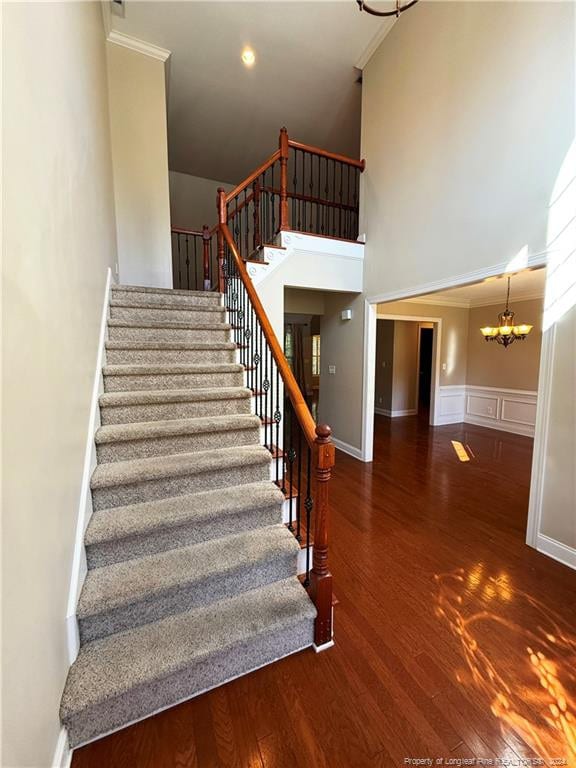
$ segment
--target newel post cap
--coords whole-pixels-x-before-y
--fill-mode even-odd
[[[319,442],[326,442],[329,440],[332,433],[330,426],[326,424],[317,424],[315,431]]]

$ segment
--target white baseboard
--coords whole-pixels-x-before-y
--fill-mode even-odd
[[[408,416],[417,415],[418,411],[417,409],[392,410],[379,408],[375,408],[374,411],[376,414],[385,416],[391,418],[401,417]]]
[[[464,421],[467,424],[485,427],[499,431],[531,437],[534,437],[534,427],[517,424],[511,424],[501,421],[494,421],[488,418],[477,417],[466,415]]]
[[[78,600],[87,572],[87,566],[84,545],[84,534],[92,512],[92,503],[90,489],[90,479],[96,464],[96,452],[94,438],[95,432],[100,423],[99,396],[104,390],[103,386],[102,369],[105,362],[105,344],[107,333],[107,322],[109,314],[110,290],[113,281],[111,268],[108,268],[102,307],[96,362],[89,413],[84,460],[78,511],[73,558],[66,618],[66,630],[70,665],[74,662],[79,650],[79,637],[76,613]]]
[[[72,757],[72,751],[69,746],[68,737],[66,728],[62,727],[59,734],[52,762],[52,768],[70,768]]]
[[[363,461],[364,460],[362,452],[360,449],[345,442],[332,437],[332,441],[336,448],[359,460]]]
[[[568,546],[549,537],[540,533],[537,536],[537,541],[536,550],[571,568],[576,569],[576,549]]]

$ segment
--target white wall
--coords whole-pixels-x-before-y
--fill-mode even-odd
[[[3,182],[3,218],[4,222],[2,306],[3,352],[3,671],[3,766],[38,768],[50,767],[59,733],[59,703],[68,668],[65,617],[92,385],[95,371],[99,325],[107,269],[116,262],[116,248],[104,35],[100,2],[87,3],[8,3],[3,7]]]
[[[555,337],[555,348],[550,385],[550,417],[543,470],[543,490],[540,533],[572,549],[572,567],[576,566],[576,306],[572,308],[556,322]]]
[[[172,287],[172,263],[171,250],[166,109],[165,62],[108,41],[107,46],[110,117],[119,262],[120,283],[148,286]]]
[[[211,228],[217,223],[217,212],[216,201],[218,188],[222,187],[228,192],[234,188],[234,184],[199,177],[170,170],[169,175],[170,203],[170,214],[172,226],[200,230],[205,223]]]
[[[362,155],[367,161],[362,179],[360,231],[366,231],[364,294],[351,302],[355,318],[347,333],[347,347],[340,343],[337,317],[323,319],[323,358],[347,373],[333,377],[333,396],[322,403],[323,416],[339,439],[360,449],[362,426],[362,364],[350,365],[364,341],[364,299],[422,287],[425,294],[431,282],[458,277],[511,260],[525,245],[530,255],[547,250],[548,207],[557,174],[574,135],[574,24],[572,3],[480,3],[428,2],[419,4],[397,22],[363,71]]]

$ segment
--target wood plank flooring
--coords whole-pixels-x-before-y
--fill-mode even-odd
[[[310,650],[284,660],[76,751],[72,768],[354,768],[410,765],[407,759],[429,759],[442,765],[483,765],[576,765],[576,573],[524,545],[532,443],[531,439],[464,424],[431,429],[416,417],[391,420],[376,416],[375,461],[365,465],[339,452],[332,485],[331,565],[339,601],[335,615],[335,647],[318,655]],[[475,458],[462,464],[450,442],[457,439],[471,448]]]

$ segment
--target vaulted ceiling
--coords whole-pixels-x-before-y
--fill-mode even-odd
[[[358,157],[360,144],[361,86],[357,64],[384,36],[393,23],[360,13],[354,0],[331,2],[218,2],[134,2],[126,1],[123,16],[111,16],[114,29],[171,51],[169,89],[169,163],[172,170],[234,183],[242,179],[276,149],[279,129],[284,124],[292,138],[338,152]],[[256,64],[248,70],[241,62],[241,52],[247,45],[256,52]]]

